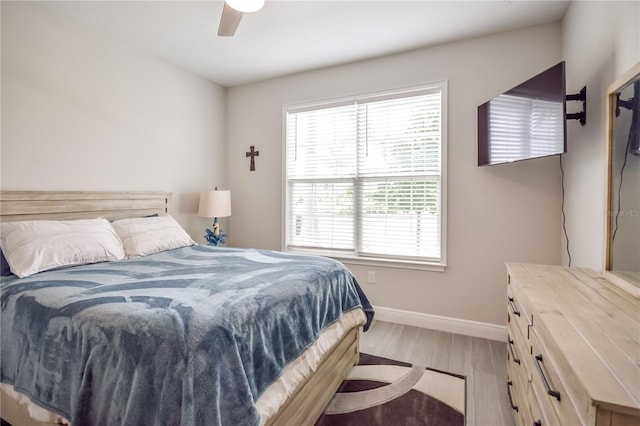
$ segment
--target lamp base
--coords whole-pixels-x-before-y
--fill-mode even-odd
[[[216,246],[223,245],[226,241],[227,235],[221,232],[219,223],[218,218],[214,218],[213,226],[213,230],[205,229],[205,233],[204,237],[207,242],[209,246]]]

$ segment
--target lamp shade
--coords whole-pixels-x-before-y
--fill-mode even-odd
[[[211,218],[231,216],[230,190],[209,190],[207,191],[202,191],[200,195],[199,207],[198,212],[198,216]]]
[[[226,3],[232,8],[240,12],[246,13],[250,13],[255,12],[259,10],[264,6],[265,0],[226,0]]]

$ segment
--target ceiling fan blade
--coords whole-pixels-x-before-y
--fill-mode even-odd
[[[235,33],[241,19],[244,14],[232,8],[225,2],[220,21],[218,32],[218,36],[233,36]]]

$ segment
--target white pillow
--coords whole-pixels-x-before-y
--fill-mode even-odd
[[[112,224],[123,244],[127,258],[131,258],[182,247],[196,244],[177,222],[169,215],[164,216],[139,218],[124,219],[113,222]]]
[[[1,224],[0,244],[12,272],[19,277],[25,277],[43,271],[58,267],[124,259],[124,250],[121,241],[108,220],[101,218],[97,219],[61,221],[40,221],[6,222]]]

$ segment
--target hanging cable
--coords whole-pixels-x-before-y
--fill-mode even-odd
[[[617,191],[617,209],[615,212],[615,221],[614,232],[613,230],[611,241],[615,241],[616,234],[618,229],[618,221],[620,216],[621,206],[621,192],[623,184],[623,173],[627,163],[627,160],[630,149],[630,144],[632,139],[630,136],[626,145],[624,158],[622,166],[620,170],[620,176],[619,183]]]
[[[565,198],[564,175],[564,170],[562,160],[562,155],[559,155],[560,162],[561,178],[562,200],[561,206],[563,221],[563,229],[566,242],[566,249],[568,257],[568,266],[571,266],[572,260],[570,252],[569,241],[568,235],[566,227],[566,216],[564,208],[565,202]]]

